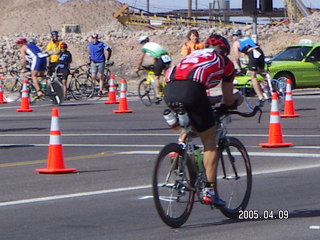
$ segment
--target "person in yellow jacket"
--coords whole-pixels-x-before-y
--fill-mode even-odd
[[[194,51],[195,50],[202,49],[204,48],[204,44],[199,41],[199,34],[197,30],[190,30],[187,36],[187,37],[189,41],[184,44],[181,49],[181,55],[184,57],[188,55]]]
[[[50,54],[49,59],[48,71],[48,75],[51,76],[53,73],[58,63],[60,50],[60,46],[62,42],[58,37],[58,33],[57,31],[53,31],[52,30],[51,35],[52,40],[48,43],[46,47],[46,51]]]

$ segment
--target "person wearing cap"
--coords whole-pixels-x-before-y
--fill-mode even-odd
[[[260,47],[250,38],[242,36],[242,32],[239,28],[232,33],[233,43],[232,47],[234,54],[236,67],[240,73],[241,71],[240,53],[243,53],[247,55],[249,60],[248,68],[254,89],[259,99],[260,106],[262,106],[264,101],[266,100],[263,95],[260,85],[257,78],[257,74],[261,74],[265,72],[265,60],[264,53]]]
[[[99,40],[99,35],[95,33],[91,35],[91,37],[92,41],[88,44],[89,55],[89,59],[91,64],[90,66],[90,70],[92,75],[92,79],[96,80],[97,76],[98,77],[99,83],[99,91],[98,96],[103,96],[104,95],[103,90],[104,80],[104,76],[105,62],[110,60],[112,53],[112,49],[107,45]],[[108,53],[107,58],[106,57],[104,51],[105,49]]]
[[[62,42],[63,41],[59,40],[58,33],[58,31],[52,31],[51,34],[51,41],[47,44],[46,49],[46,50],[49,54],[49,57],[48,72],[47,72],[50,77],[53,73],[58,63],[60,49],[60,45]]]
[[[155,86],[155,93],[156,97],[154,101],[156,105],[157,104],[158,104],[162,101],[161,95],[161,91],[162,85],[160,77],[163,71],[163,70],[168,69],[171,63],[171,59],[168,55],[168,53],[163,47],[156,43],[152,42],[150,42],[149,37],[145,36],[143,36],[138,39],[138,41],[142,46],[141,50],[142,54],[138,63],[137,70],[136,68],[136,73],[138,73],[141,69],[142,63],[143,65],[144,58],[146,55],[151,56],[154,60],[154,64]]]
[[[194,51],[195,50],[201,49],[204,48],[204,44],[199,41],[199,35],[198,31],[193,29],[192,31],[191,29],[187,35],[188,41],[184,43],[181,49],[181,55],[184,57],[188,55]]]
[[[21,67],[22,65],[21,73],[23,74],[28,71],[27,66],[27,59],[29,59],[31,63],[30,67],[32,80],[37,92],[37,96],[40,97],[44,95],[41,90],[38,80],[38,77],[42,78],[43,81],[45,77],[44,75],[46,68],[46,56],[44,56],[41,52],[41,51],[35,44],[27,43],[27,41],[25,38],[21,38],[16,41],[16,43],[20,51],[21,57]]]
[[[60,52],[58,62],[58,66],[57,73],[60,74],[61,74],[61,78],[59,77],[60,78],[63,85],[65,99],[67,99],[67,80],[70,73],[70,65],[72,61],[72,56],[71,52],[67,50],[68,46],[65,42],[62,42],[60,45]]]

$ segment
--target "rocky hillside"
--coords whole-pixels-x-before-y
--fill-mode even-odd
[[[4,71],[10,68],[19,68],[19,58],[17,49],[15,49],[15,39],[22,36],[29,39],[33,38],[37,39],[38,44],[43,50],[50,39],[49,33],[51,29],[61,29],[62,23],[75,23],[81,25],[82,34],[67,34],[62,37],[63,41],[67,42],[74,57],[74,66],[84,63],[88,59],[86,47],[90,39],[90,34],[96,32],[100,34],[102,40],[112,47],[113,51],[112,60],[116,62],[112,70],[117,76],[126,78],[129,80],[134,80],[134,76],[133,71],[136,64],[136,60],[139,56],[139,46],[137,42],[138,37],[142,35],[146,35],[150,36],[151,40],[159,43],[165,47],[170,53],[175,63],[181,59],[180,54],[180,49],[185,39],[186,34],[193,27],[181,26],[177,26],[169,28],[152,30],[149,28],[139,28],[121,25],[112,15],[120,6],[119,2],[112,0],[93,0],[89,1],[81,0],[75,0],[64,3],[60,3],[55,0],[12,0],[6,2],[6,6],[0,9],[2,20],[0,24],[0,71]],[[303,19],[299,23],[281,26],[258,25],[259,37],[259,43],[267,55],[272,55],[287,46],[296,43],[301,39],[308,38],[316,42],[320,42],[320,13],[315,13],[311,16]],[[211,32],[217,32],[229,37],[233,28],[241,28],[246,35],[251,35],[251,25],[244,26],[222,27],[213,27],[211,28],[203,27],[197,28],[203,41]]]

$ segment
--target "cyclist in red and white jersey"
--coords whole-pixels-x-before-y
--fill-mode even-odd
[[[230,46],[227,40],[220,35],[215,34],[211,34],[207,40],[205,49],[198,50],[187,56],[177,65],[167,70],[166,75],[167,86],[164,90],[165,96],[165,100],[168,106],[176,102],[181,102],[188,113],[192,127],[198,132],[204,147],[204,164],[206,172],[207,181],[206,186],[203,190],[203,197],[202,201],[207,204],[212,204],[217,207],[221,207],[225,205],[224,201],[216,196],[214,190],[216,181],[217,159],[218,158],[215,139],[215,120],[209,99],[206,93],[206,89],[216,87],[221,81],[221,88],[223,96],[223,101],[227,106],[238,105],[242,103],[242,96],[239,94],[233,95],[233,81],[235,74],[234,66],[231,60],[227,56],[230,52]]]

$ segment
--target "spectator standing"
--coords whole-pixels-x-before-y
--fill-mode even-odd
[[[51,41],[47,44],[46,49],[46,50],[49,54],[48,74],[50,76],[52,75],[58,63],[59,58],[60,46],[62,42],[63,41],[59,40],[58,31],[52,31],[51,34]]]
[[[202,49],[204,48],[204,44],[199,41],[199,34],[197,30],[190,30],[187,36],[188,40],[182,47],[181,50],[181,55],[184,57],[188,55],[194,51],[195,50]]]
[[[99,35],[95,33],[91,35],[91,37],[92,41],[91,41],[88,46],[89,54],[90,63],[91,61],[90,69],[92,76],[93,81],[94,79],[95,81],[98,76],[99,84],[99,91],[98,95],[103,97],[104,74],[105,62],[110,60],[112,53],[112,49],[107,45],[99,40]],[[108,53],[108,55],[106,59],[104,51],[105,49]]]
[[[60,79],[61,79],[63,86],[65,99],[67,99],[67,83],[68,77],[70,73],[70,65],[72,61],[72,54],[67,50],[68,46],[66,43],[62,42],[60,45],[60,52],[58,62],[58,66],[57,73],[63,74],[62,75]]]

